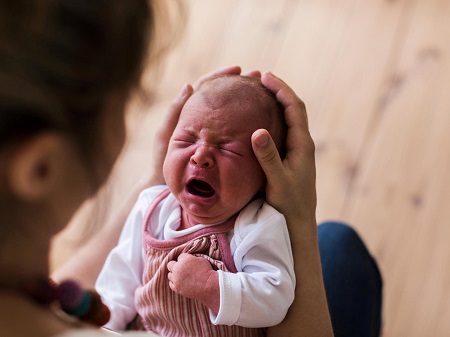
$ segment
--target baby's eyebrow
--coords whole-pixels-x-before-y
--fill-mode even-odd
[[[198,134],[199,133],[195,131],[192,127],[186,126],[181,129],[181,131],[186,133],[191,136],[195,136],[195,138]]]
[[[217,145],[221,145],[230,143],[235,142],[240,142],[240,140],[234,135],[225,135],[215,134],[213,131],[212,133],[208,135],[208,141],[213,144]],[[182,128],[181,127],[181,131],[186,133],[188,135],[193,137],[200,138],[200,132],[191,126],[187,125]]]
[[[224,136],[220,136],[216,138],[215,141],[218,144],[225,144],[237,141],[235,137]]]

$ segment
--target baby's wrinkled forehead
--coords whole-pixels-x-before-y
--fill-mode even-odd
[[[276,105],[276,99],[262,85],[259,79],[255,78],[233,75],[224,75],[220,76],[214,77],[204,82],[196,93],[196,94],[201,95],[204,100],[204,103],[209,105],[210,108],[217,109],[225,106],[234,105],[255,110],[259,110],[263,113],[270,113],[270,109]]]
[[[201,98],[198,103],[203,104],[213,110],[228,107],[242,111],[252,111],[258,113],[260,117],[265,119],[267,123],[267,128],[271,134],[280,152],[284,152],[284,148],[286,132],[283,109],[273,94],[263,86],[259,78],[250,77],[235,75],[220,75],[206,80],[194,94],[197,98]]]

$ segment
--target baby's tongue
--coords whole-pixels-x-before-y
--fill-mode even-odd
[[[193,180],[190,185],[190,192],[193,194],[198,195],[204,197],[211,197],[213,196],[215,192],[213,188],[207,183],[203,181],[199,180]]]

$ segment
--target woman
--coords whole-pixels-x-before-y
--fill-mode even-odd
[[[160,13],[144,0],[122,0],[32,1],[19,0],[0,4],[0,242],[0,336],[91,336],[104,334],[92,326],[57,316],[51,305],[40,298],[44,288],[39,288],[39,282],[49,276],[48,256],[51,238],[64,227],[82,202],[94,194],[106,179],[123,144],[124,136],[123,112],[126,101],[137,86],[149,40],[151,58],[156,54],[157,48],[154,44],[155,21]],[[332,336],[333,332],[328,311],[320,260],[315,212],[316,207],[314,145],[309,133],[304,105],[287,85],[271,74],[263,74],[262,83],[274,93],[285,109],[286,121],[289,128],[286,159],[282,162],[267,131],[259,130],[251,137],[254,151],[268,178],[267,201],[286,216],[294,250],[297,280],[296,299],[283,323],[269,329],[269,336]],[[75,274],[87,285],[95,278],[106,255],[119,233],[122,220],[133,200],[132,196],[116,220],[99,238],[94,249],[87,248],[55,276],[58,280]],[[143,185],[163,183],[161,167],[167,144],[182,106],[192,92],[192,87],[186,86],[179,98],[175,101],[159,134],[153,173]],[[240,73],[240,68],[225,69],[222,73]]]

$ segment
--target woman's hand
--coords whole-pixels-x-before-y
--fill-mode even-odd
[[[163,175],[163,165],[167,152],[170,139],[177,124],[182,108],[193,92],[193,87],[189,84],[185,84],[179,96],[171,104],[167,113],[164,117],[164,119],[160,127],[155,134],[155,139],[153,151],[153,165],[152,176],[150,177],[149,186],[165,184],[165,181]]]
[[[273,92],[284,108],[286,124],[288,128],[287,132],[286,157],[282,160],[270,135],[267,130],[262,129],[255,131],[252,137],[252,144],[254,152],[267,177],[267,185],[266,190],[267,202],[284,214],[290,224],[293,218],[297,224],[299,220],[311,226],[303,228],[305,235],[314,234],[316,230],[315,226],[316,196],[315,180],[316,176],[314,155],[315,147],[308,129],[308,122],[304,103],[300,100],[291,88],[280,79],[270,73],[264,73],[261,78],[263,85]]]
[[[315,213],[317,200],[316,195],[315,180],[316,176],[314,155],[315,147],[309,132],[306,111],[304,104],[284,82],[270,73],[265,73],[261,78],[263,85],[273,92],[284,108],[287,127],[287,155],[282,161],[267,130],[256,130],[252,136],[252,144],[254,152],[267,177],[266,200],[286,217],[291,241],[295,266],[296,284],[295,298],[284,321],[278,325],[268,329],[268,337],[276,336],[295,337],[311,336],[318,337],[331,337],[333,334],[323,282],[317,236],[317,229]]]

